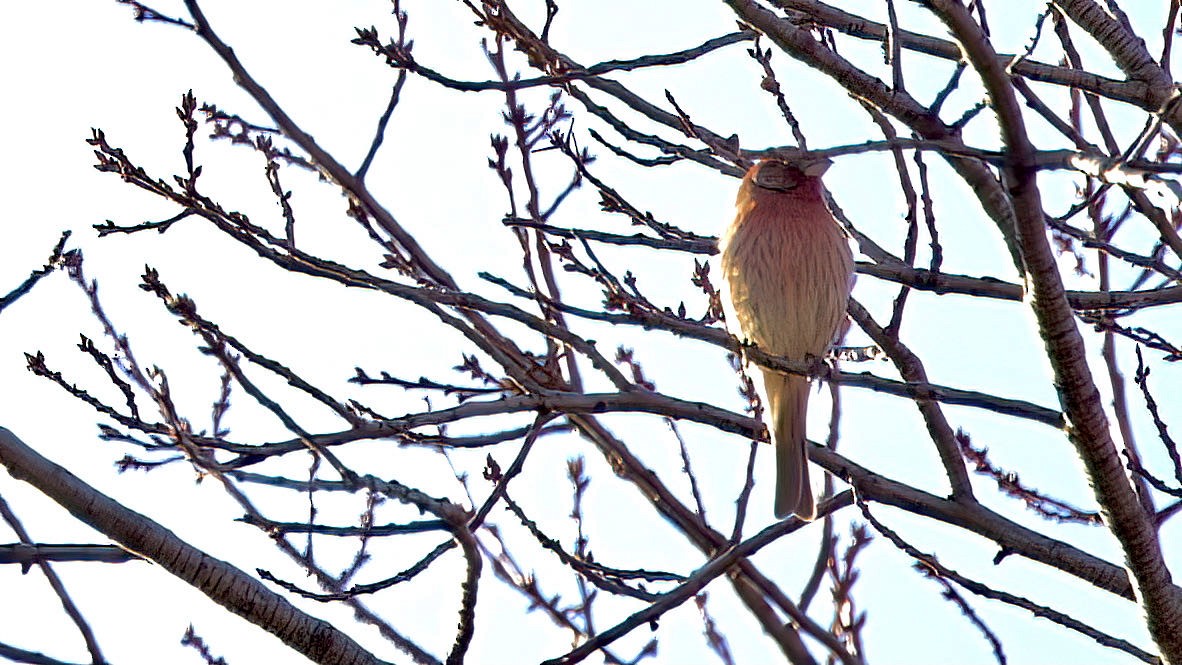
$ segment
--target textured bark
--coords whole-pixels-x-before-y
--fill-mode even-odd
[[[935,0],[932,4],[960,41],[988,91],[999,120],[1008,156],[1005,175],[1016,218],[1017,237],[1025,260],[1028,297],[1038,323],[1068,423],[1068,434],[1085,466],[1105,523],[1122,546],[1138,600],[1146,613],[1148,627],[1166,663],[1182,663],[1182,599],[1165,564],[1152,517],[1145,512],[1129,480],[1111,434],[1104,408],[1087,362],[1085,346],[1066,296],[1056,260],[1047,240],[1033,154],[1020,107],[1009,80],[986,37],[963,5],[952,0]]]

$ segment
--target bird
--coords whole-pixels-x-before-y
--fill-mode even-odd
[[[852,253],[845,233],[825,204],[820,178],[831,163],[825,159],[768,159],[759,161],[747,171],[737,194],[735,219],[720,237],[719,246],[726,296],[722,300],[728,326],[736,323],[743,340],[767,353],[798,361],[821,358],[828,352],[846,321],[846,310],[854,278]],[[767,422],[776,453],[775,517],[782,519],[792,514],[808,522],[816,518],[816,506],[809,479],[805,434],[810,378],[761,368],[763,401],[771,419]]]

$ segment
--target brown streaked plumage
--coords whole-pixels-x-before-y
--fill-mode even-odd
[[[729,292],[728,323],[738,326],[741,336],[766,352],[796,360],[825,356],[843,322],[853,279],[853,258],[843,230],[826,207],[822,197],[820,178],[828,162],[794,165],[780,160],[764,160],[750,168],[738,190],[736,218],[720,239],[721,263]],[[815,518],[816,510],[808,474],[805,435],[809,380],[805,377],[761,369],[764,401],[777,454],[776,516],[782,518],[794,513],[806,521]]]

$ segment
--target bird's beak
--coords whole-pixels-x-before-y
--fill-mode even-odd
[[[802,162],[800,166],[801,171],[805,176],[814,178],[822,176],[832,164],[831,160],[824,158],[817,158],[806,162]]]

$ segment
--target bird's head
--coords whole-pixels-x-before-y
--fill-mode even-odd
[[[760,188],[781,192],[793,192],[805,185],[812,185],[815,189],[820,178],[831,164],[830,160],[823,158],[814,158],[789,161],[778,159],[765,159],[754,165],[748,173],[751,183]]]

